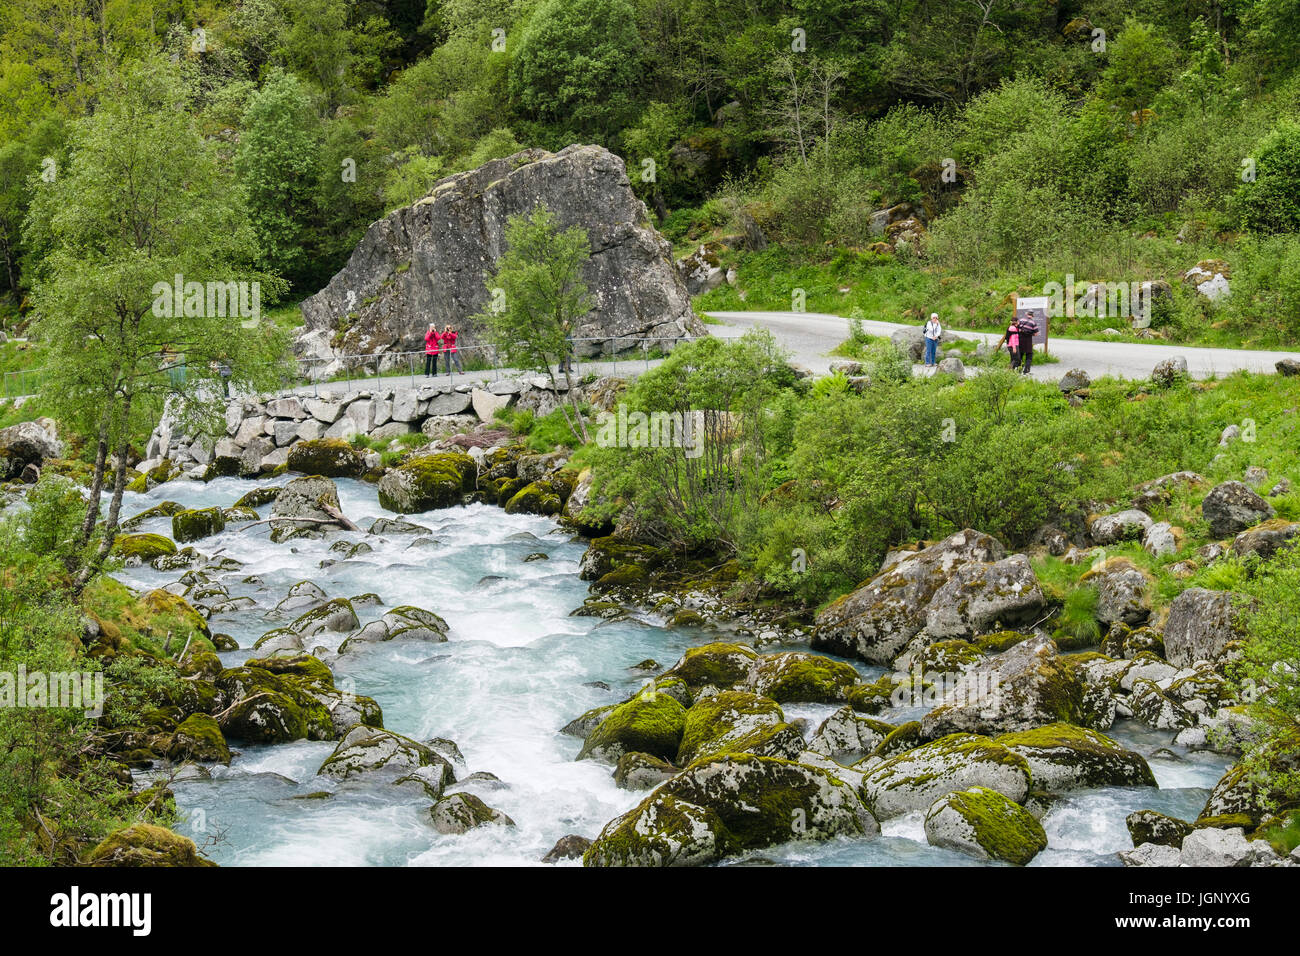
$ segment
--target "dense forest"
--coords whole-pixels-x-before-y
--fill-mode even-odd
[[[219,0],[13,0],[0,14],[0,246],[6,325],[19,323],[42,258],[42,228],[28,217],[38,191],[68,162],[75,124],[112,97],[116,78],[144,68],[172,73],[189,113],[237,188],[257,243],[257,268],[287,279],[291,302],[315,291],[339,268],[370,221],[418,198],[440,177],[525,148],[598,142],[624,156],[635,187],[679,250],[708,237],[735,234],[738,211],[757,223],[774,248],[728,250],[752,285],[751,303],[788,301],[792,284],[809,286],[812,306],[831,311],[836,297],[819,295],[816,274],[861,281],[875,266],[894,293],[853,303],[897,312],[964,295],[972,326],[995,320],[970,298],[969,284],[1036,283],[1068,273],[1104,280],[1171,278],[1200,259],[1221,258],[1233,272],[1234,297],[1216,310],[1180,289],[1159,318],[1171,338],[1274,342],[1300,327],[1300,187],[1300,3],[1295,0],[1141,0],[1137,3],[1035,0],[807,0],[725,3],[714,0]],[[921,243],[872,253],[872,212],[905,201],[927,226]],[[733,303],[736,290],[725,287],[704,304]]]

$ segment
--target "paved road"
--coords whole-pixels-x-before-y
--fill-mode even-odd
[[[1052,338],[1049,343],[1050,352],[1060,360],[1057,364],[1035,366],[1034,378],[1056,381],[1069,368],[1082,368],[1093,377],[1107,375],[1132,379],[1145,379],[1158,362],[1174,356],[1185,357],[1191,375],[1197,379],[1244,369],[1255,372],[1274,372],[1275,363],[1284,358],[1300,359],[1300,352],[1259,351]],[[710,333],[721,336],[739,336],[752,327],[768,328],[792,354],[793,360],[820,375],[828,372],[831,359],[827,353],[849,336],[849,321],[842,317],[817,313],[767,312],[710,312],[709,316],[727,322],[726,326],[710,325]],[[868,320],[862,323],[866,332],[886,336],[908,325]],[[955,334],[968,339],[987,340],[991,348],[999,340],[999,335],[952,330]]]

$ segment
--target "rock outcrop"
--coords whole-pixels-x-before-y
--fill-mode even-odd
[[[343,269],[321,291],[304,301],[302,309],[307,325],[296,346],[300,354],[330,362],[336,353],[367,354],[422,350],[426,324],[453,325],[463,332],[462,347],[481,343],[480,331],[471,320],[489,301],[484,275],[504,253],[507,218],[547,206],[563,228],[578,225],[588,232],[592,256],[582,273],[595,307],[576,329],[576,338],[684,337],[707,334],[692,312],[687,289],[672,258],[670,246],[651,225],[645,205],[633,194],[622,159],[599,146],[575,145],[556,153],[534,148],[440,180],[426,197],[373,223]],[[601,343],[578,343],[578,354],[598,354]]]

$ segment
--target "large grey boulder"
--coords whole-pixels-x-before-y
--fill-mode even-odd
[[[1189,588],[1181,593],[1171,604],[1163,635],[1166,656],[1170,663],[1179,666],[1188,666],[1199,660],[1216,661],[1223,656],[1229,642],[1241,639],[1238,603],[1232,592],[1214,591],[1201,588]]]
[[[922,734],[930,738],[962,731],[977,733],[1004,733],[1027,730],[1060,721],[1105,729],[1114,719],[1113,707],[1106,707],[1104,696],[1090,691],[1081,674],[1059,655],[1056,645],[1049,637],[1037,636],[1017,644],[1002,654],[965,672],[946,692],[936,707],[922,718]]]
[[[574,145],[556,153],[534,148],[440,180],[424,198],[372,224],[343,269],[321,291],[304,301],[302,308],[308,332],[346,327],[336,349],[347,354],[423,350],[423,334],[429,322],[457,326],[466,347],[483,341],[483,331],[473,319],[489,301],[483,277],[502,256],[507,218],[545,206],[554,213],[561,228],[577,225],[586,230],[593,253],[582,274],[595,306],[575,329],[577,338],[677,337],[707,333],[691,310],[689,295],[671,255],[670,244],[653,229],[645,205],[633,194],[622,159],[600,146]],[[595,354],[601,343],[578,343],[579,354]]]
[[[1201,506],[1203,515],[1209,524],[1212,536],[1222,537],[1239,533],[1275,515],[1273,507],[1247,485],[1238,481],[1229,481],[1216,486],[1204,498]]]
[[[926,610],[926,633],[936,639],[967,637],[984,632],[999,624],[1003,629],[1031,623],[1045,605],[1045,598],[1028,559],[1021,553],[993,563],[969,563],[958,568],[935,593]]]
[[[997,791],[1017,803],[1023,803],[1029,793],[1032,777],[1029,765],[1025,759],[986,737],[969,734],[953,734],[896,755],[870,769],[862,783],[861,792],[865,804],[878,820],[885,820],[918,810],[926,810],[946,794],[972,787],[982,787]]]
[[[325,508],[338,510],[340,506],[336,484],[331,479],[318,476],[295,478],[287,483],[277,497],[272,507],[272,540],[283,540],[302,533],[315,533],[327,528],[338,528],[337,524]]]
[[[882,664],[890,663],[913,637],[926,626],[926,613],[931,601],[957,568],[972,562],[989,563],[1000,561],[1004,556],[1003,546],[994,537],[967,528],[921,551],[908,553],[861,587],[836,601],[818,615],[812,645],[814,649],[834,652]]]
[[[36,421],[23,422],[0,430],[0,481],[19,475],[29,463],[39,467],[46,459],[62,457],[64,449],[63,443],[57,438],[54,420],[43,418]]]

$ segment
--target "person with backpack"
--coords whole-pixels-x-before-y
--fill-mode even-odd
[[[445,361],[449,374],[452,370],[453,360],[457,371],[463,374],[464,370],[459,355],[457,344],[458,332],[448,324],[444,326],[442,337],[443,348],[446,353]]]
[[[1019,365],[1018,348],[1018,327],[1013,317],[997,346],[995,352],[1000,350],[1005,342],[1009,352],[1011,364],[1011,368],[1014,369]]]
[[[1028,375],[1031,371],[1033,356],[1033,340],[1039,331],[1039,326],[1035,320],[1033,311],[1029,311],[1024,318],[1017,320],[1018,349],[1017,362],[1013,364],[1013,370],[1023,362],[1023,367],[1019,368],[1022,373]]]
[[[425,377],[437,375],[437,356],[440,350],[440,337],[434,324],[430,323],[425,336]]]
[[[932,313],[923,330],[925,349],[925,358],[924,363],[925,367],[932,367],[937,365],[937,348],[943,331],[937,313]]]

